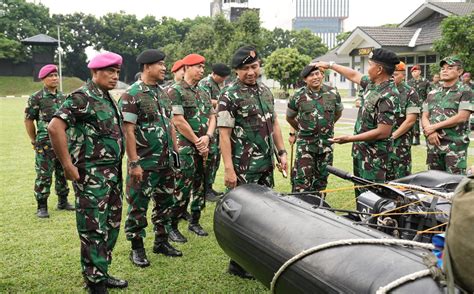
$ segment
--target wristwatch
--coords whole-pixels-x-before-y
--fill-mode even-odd
[[[297,134],[294,132],[290,132],[289,135],[291,136],[295,136]]]
[[[278,152],[278,156],[282,156],[287,154],[287,151],[283,149],[284,150],[279,150]]]
[[[133,169],[139,166],[139,162],[140,158],[139,156],[136,160],[130,161],[128,163],[129,168],[132,169]]]
[[[332,66],[336,63],[333,61],[329,61],[329,69],[332,69]]]

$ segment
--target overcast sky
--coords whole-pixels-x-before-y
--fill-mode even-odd
[[[189,18],[193,18],[197,16],[209,16],[210,12],[210,0],[96,0],[27,0],[30,2],[42,3],[49,8],[51,13],[58,14],[65,14],[77,12],[82,12],[99,16],[103,15],[110,12],[118,12],[122,10],[130,14],[135,14],[139,19],[150,14],[158,18],[165,16],[172,17],[178,19]],[[417,8],[425,2],[424,0],[349,0],[349,17],[345,22],[345,31],[349,31],[353,29],[357,26],[375,26],[390,23],[400,23],[407,17]],[[293,0],[249,0],[249,7],[256,8],[260,8],[260,13],[263,26],[269,29],[276,27],[280,27],[286,29],[291,29],[291,20],[295,14]]]

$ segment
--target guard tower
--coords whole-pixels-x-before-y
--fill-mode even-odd
[[[47,64],[54,63],[54,57],[55,49],[58,44],[58,40],[44,34],[40,34],[21,40],[24,45],[32,45],[33,69],[33,77],[34,81],[39,81],[38,76],[39,71],[41,67]]]

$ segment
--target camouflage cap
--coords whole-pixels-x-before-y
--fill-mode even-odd
[[[446,64],[451,65],[457,65],[462,66],[462,62],[460,58],[456,56],[449,56],[447,57],[446,57],[441,60],[439,65],[442,66],[446,63]]]

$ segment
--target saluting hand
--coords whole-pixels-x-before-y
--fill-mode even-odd
[[[310,63],[311,66],[315,66],[316,67],[325,69],[329,69],[329,63],[327,62],[321,61],[317,61],[313,63]]]
[[[64,171],[66,179],[73,181],[76,181],[80,179],[80,176],[77,167],[72,164],[65,167],[64,166]]]

